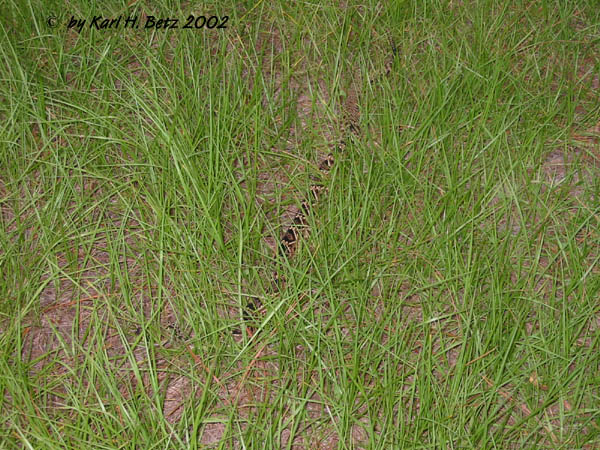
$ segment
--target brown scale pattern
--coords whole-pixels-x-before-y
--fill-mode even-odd
[[[306,238],[309,232],[307,217],[312,207],[327,190],[322,184],[313,184],[301,205],[300,210],[296,213],[291,222],[282,234],[279,243],[279,253],[281,257],[291,258],[296,252],[299,240],[303,234]],[[343,136],[338,146],[338,151],[343,152],[347,145],[348,141],[353,135],[358,137],[360,130],[360,112],[357,92],[352,82],[348,89],[342,110],[344,127]],[[244,310],[244,318],[246,322],[251,321],[255,312],[261,307],[261,300],[255,297],[249,300]],[[377,83],[391,72],[393,60],[397,53],[396,47],[392,44],[392,57],[388,61],[383,71],[369,81],[372,83]],[[331,152],[319,163],[319,169],[325,176],[330,172],[335,162],[334,156]],[[274,287],[282,287],[286,279],[275,270],[272,277]]]

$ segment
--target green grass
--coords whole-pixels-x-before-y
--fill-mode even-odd
[[[600,12],[595,1],[501,1],[359,2],[266,2],[164,3],[109,1],[78,5],[61,1],[20,3],[9,0],[0,11],[0,300],[0,443],[2,448],[564,448],[600,447],[600,153],[599,124]],[[312,231],[290,260],[278,260],[270,247],[313,182],[320,158],[336,147],[344,128],[342,109],[349,88],[358,92],[361,134],[336,155],[336,163],[324,182],[330,191],[308,217]],[[226,30],[66,30],[68,18],[143,14],[184,19],[189,14],[230,15]],[[242,307],[255,295],[263,300],[254,335],[242,326]],[[390,40],[399,48],[390,75],[371,84],[391,56]],[[274,269],[288,280],[280,290],[271,287]],[[59,27],[47,26],[48,15],[57,15]]]

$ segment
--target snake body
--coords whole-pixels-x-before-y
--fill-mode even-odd
[[[307,218],[313,207],[327,190],[323,184],[312,184],[304,197],[301,206],[281,235],[278,245],[278,255],[283,258],[292,258],[296,252],[299,241],[303,235],[307,237],[310,232]],[[338,154],[344,152],[350,140],[359,135],[360,131],[360,112],[357,92],[355,83],[350,83],[342,108],[342,137],[336,146]],[[261,300],[256,297],[251,297],[243,310],[243,316],[246,323],[252,320],[253,316],[261,306]],[[327,176],[335,164],[335,158],[333,153],[329,153],[320,162],[318,167],[323,176]],[[370,80],[371,83],[376,83],[391,72],[393,60],[397,53],[396,47],[392,44],[392,59],[388,60],[382,72]],[[285,282],[285,278],[278,272],[274,270],[272,285],[281,287]]]

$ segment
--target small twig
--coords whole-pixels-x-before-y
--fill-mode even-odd
[[[498,348],[496,347],[494,347],[494,348],[490,350],[482,355],[466,363],[465,367],[467,367],[476,362],[482,359],[493,352]]]

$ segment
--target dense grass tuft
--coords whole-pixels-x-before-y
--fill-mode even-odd
[[[135,2],[114,1],[81,3],[8,0],[0,13],[0,280],[0,441],[5,448],[592,448],[600,446],[600,176],[600,12],[595,1],[530,1],[324,2]],[[229,15],[227,30],[67,30],[70,16],[89,19],[98,14],[108,17],[127,15],[186,18],[190,14]],[[275,258],[273,248],[318,172],[319,159],[332,150],[337,163],[324,181],[329,191],[309,217],[311,232],[288,261]],[[351,89],[357,96],[360,130],[342,152],[337,145],[344,133],[344,108]],[[242,307],[255,295],[263,303],[252,334],[242,324]],[[273,270],[288,280],[279,290],[272,287]],[[391,60],[392,44],[398,49],[388,76],[379,76]],[[58,16],[56,29],[46,24],[50,15]]]

